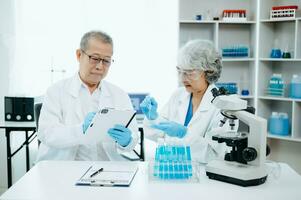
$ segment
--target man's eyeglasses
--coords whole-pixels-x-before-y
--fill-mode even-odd
[[[98,56],[89,55],[83,50],[81,48],[81,50],[84,54],[88,56],[89,59],[89,63],[92,65],[97,65],[101,62],[105,67],[109,67],[112,63],[113,62],[115,61],[111,59],[107,59],[96,57]]]
[[[183,78],[185,77],[186,78],[190,80],[198,80],[199,78],[199,76],[201,72],[201,70],[194,69],[190,70],[184,70],[177,66],[176,68],[179,76]]]

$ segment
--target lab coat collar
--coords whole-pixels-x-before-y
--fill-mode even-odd
[[[211,90],[216,87],[214,84],[210,84],[206,90],[206,91],[199,106],[199,109],[197,109],[201,112],[204,111],[208,111],[212,106],[211,99],[212,101],[213,97]]]
[[[213,95],[212,95],[211,91],[215,86],[216,85],[212,84],[210,85],[209,85],[204,94],[200,104],[197,110],[194,114],[190,122],[188,123],[191,124],[195,122],[193,121],[199,120],[203,112],[205,112],[209,111],[212,106],[211,100],[213,99]]]
[[[211,90],[216,87],[214,84],[210,84],[206,90],[204,95],[200,104],[197,112],[200,111],[200,112],[204,111],[208,111],[212,105],[211,101],[213,98],[213,94],[212,96]],[[180,98],[180,104],[182,104],[186,102],[188,107],[189,101],[189,100],[191,93],[188,92],[184,92]],[[187,108],[185,108],[186,110],[187,112]]]
[[[67,91],[74,97],[77,98],[79,95],[80,90],[83,85],[84,84],[80,78],[78,73],[76,73],[72,78],[71,82],[70,84],[68,89],[67,87]],[[106,81],[101,81],[97,88],[97,89],[101,90],[103,96],[108,97],[106,96],[110,96],[110,94],[106,86]]]

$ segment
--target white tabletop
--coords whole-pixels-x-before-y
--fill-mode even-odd
[[[154,182],[148,181],[147,163],[140,162],[138,171],[130,187],[103,187],[81,186],[75,186],[75,183],[83,173],[94,162],[80,161],[44,161],[39,163],[35,166],[7,191],[0,197],[0,199],[36,199],[51,200],[58,199],[79,200],[87,199],[91,200],[95,199],[124,200],[131,199],[144,200],[175,199],[184,200],[212,200],[216,199],[221,200],[227,199],[231,200],[240,199],[257,199],[273,200],[282,199],[289,200],[296,199],[301,200],[301,177],[286,164],[281,164],[281,176],[277,179],[270,176],[264,184],[258,186],[246,187],[242,187],[218,181],[208,179],[205,174],[204,167],[201,167],[201,177],[199,183],[175,183],[158,181]],[[96,162],[100,164],[103,162]]]

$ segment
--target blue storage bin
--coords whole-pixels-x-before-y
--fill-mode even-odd
[[[291,83],[290,88],[290,97],[293,98],[301,98],[301,83]]]
[[[289,130],[290,128],[289,123],[289,119],[286,113],[281,113],[273,112],[268,121],[268,130],[270,134],[281,135],[281,136],[285,136],[289,135]]]

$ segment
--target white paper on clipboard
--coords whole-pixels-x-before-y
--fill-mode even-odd
[[[120,110],[104,108],[99,110],[94,117],[90,125],[84,134],[80,137],[83,137],[80,139],[82,144],[94,144],[100,142],[113,141],[111,137],[108,135],[107,131],[111,128],[113,128],[116,124],[120,124],[126,127],[129,125],[134,118],[136,111],[134,110]]]

